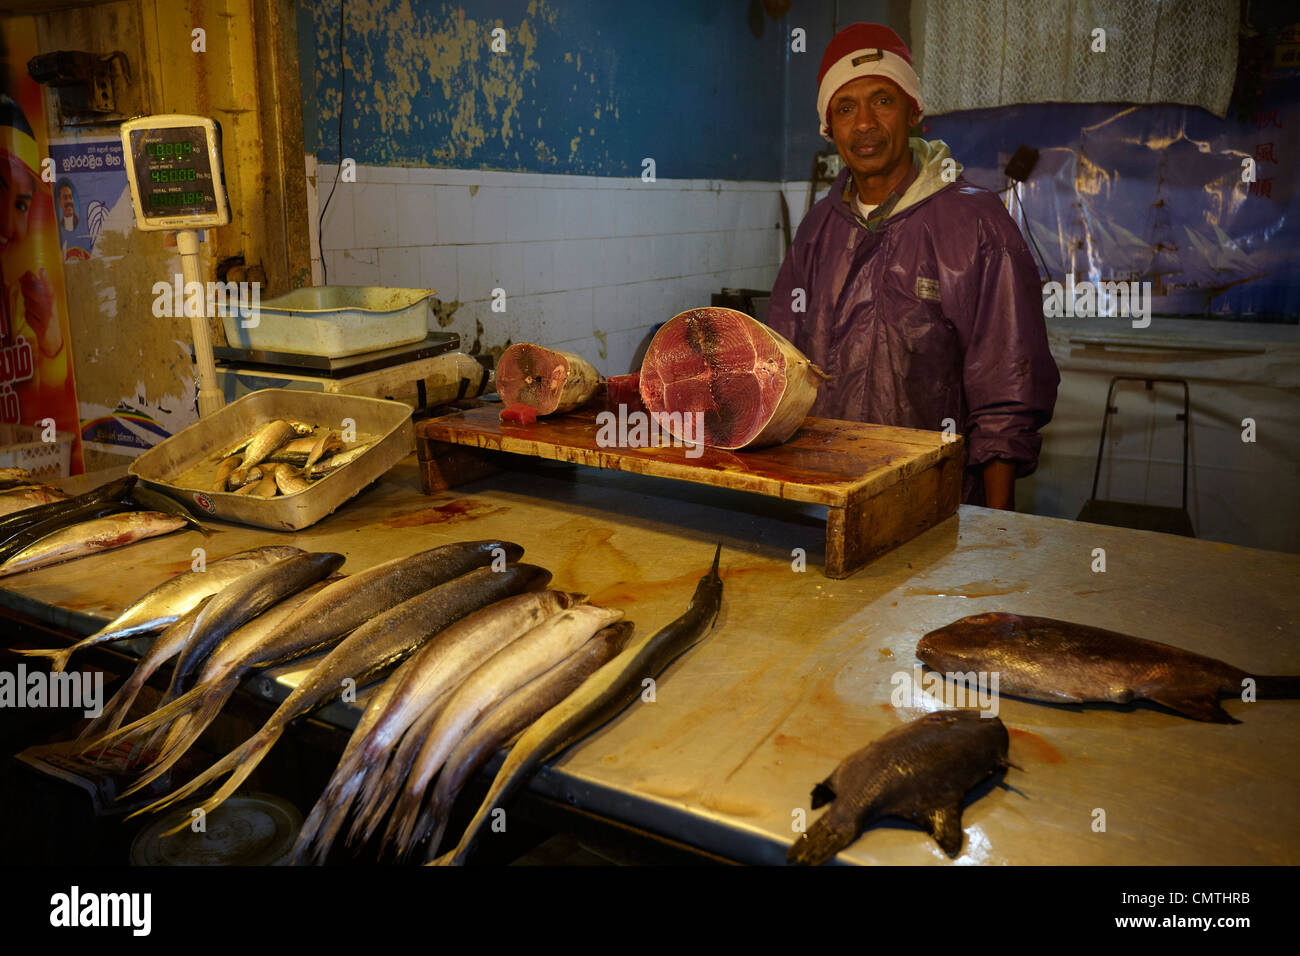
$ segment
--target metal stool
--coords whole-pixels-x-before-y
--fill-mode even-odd
[[[1184,379],[1137,376],[1116,376],[1111,380],[1107,396],[1091,496],[1079,513],[1077,521],[1196,537],[1187,507],[1188,455],[1190,411],[1189,388]],[[1184,397],[1182,413],[1175,417],[1183,421],[1182,488],[1182,504],[1181,508],[1130,503],[1097,499],[1097,491],[1109,418],[1119,410],[1112,404],[1116,385],[1119,381],[1142,381],[1149,392],[1156,381],[1181,385]]]

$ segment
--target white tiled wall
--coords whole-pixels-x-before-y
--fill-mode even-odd
[[[655,325],[686,309],[706,304],[722,286],[770,289],[784,254],[780,207],[781,183],[627,179],[419,168],[357,167],[356,183],[338,182],[323,224],[323,246],[330,284],[436,288],[443,303],[460,302],[447,329],[459,332],[468,351],[482,323],[481,348],[530,340],[581,354],[607,375],[628,372],[640,343]],[[316,204],[329,195],[336,168],[322,164],[317,177],[313,156],[306,157],[312,226],[317,222]],[[494,288],[506,291],[506,312],[491,311]],[[317,237],[313,236],[314,282],[322,282]],[[793,220],[803,213],[801,206],[791,210]]]

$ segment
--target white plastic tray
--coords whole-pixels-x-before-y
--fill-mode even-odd
[[[294,290],[286,294],[262,301],[246,320],[237,314],[223,316],[223,325],[228,343],[234,347],[338,357],[385,349],[421,341],[427,336],[428,300],[437,290],[355,286],[313,286]]]

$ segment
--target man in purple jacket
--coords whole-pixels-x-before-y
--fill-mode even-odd
[[[1042,439],[1038,432],[1051,418],[1060,376],[1047,344],[1039,275],[1018,228],[994,194],[965,182],[945,143],[907,138],[923,114],[919,86],[906,45],[885,26],[859,23],[835,35],[821,61],[818,104],[823,136],[834,142],[845,166],[828,193],[803,220],[773,288],[768,322],[834,378],[822,386],[812,415],[939,431],[956,427],[968,441],[962,501],[1013,510],[1015,479],[1034,472]]]

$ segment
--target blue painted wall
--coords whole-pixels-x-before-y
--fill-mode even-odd
[[[888,25],[907,42],[909,38],[905,4],[890,3],[885,0],[846,0],[823,2],[794,1],[790,11],[779,25],[787,36],[796,27],[806,30],[806,53],[793,53],[786,42],[785,119],[782,159],[782,179],[789,181],[806,180],[810,175],[814,155],[831,145],[820,136],[816,112],[817,77],[823,52],[837,31],[855,22],[870,22]]]
[[[766,17],[761,39],[750,33],[748,0],[660,0],[653,2],[591,0],[473,0],[458,4],[427,0],[346,0],[343,153],[363,164],[443,167],[618,176],[640,175],[644,156],[655,158],[657,177],[775,180],[783,175],[787,34],[782,22]],[[306,147],[326,162],[336,162],[340,95],[339,0],[299,1],[299,22]],[[492,29],[506,30],[506,53],[491,52]],[[829,10],[834,4],[804,3]]]

